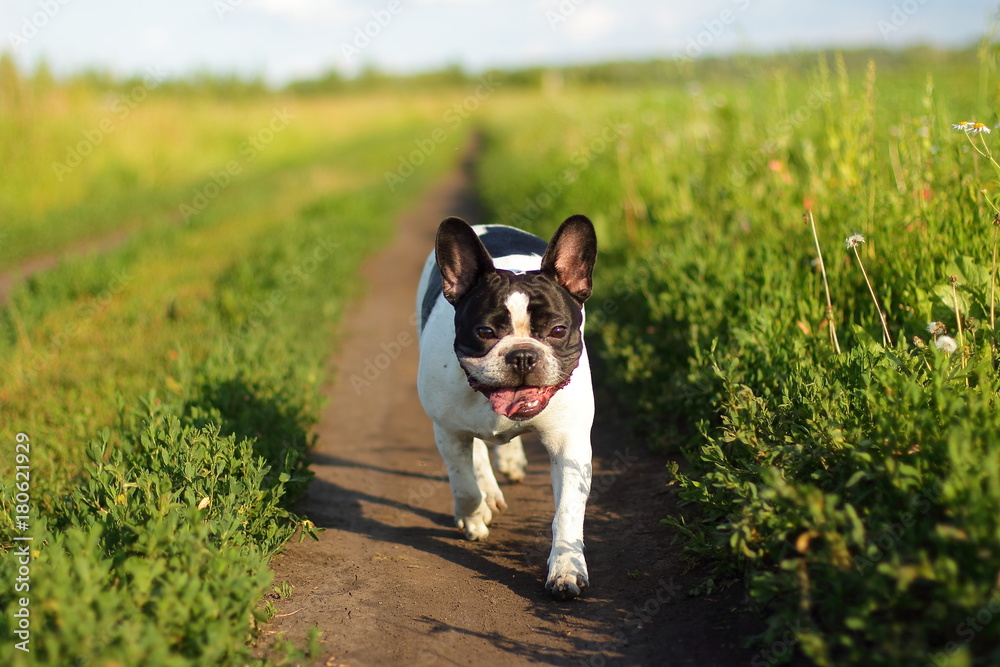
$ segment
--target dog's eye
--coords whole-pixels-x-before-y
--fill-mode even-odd
[[[567,328],[564,326],[557,326],[552,328],[548,336],[552,338],[560,339],[565,337],[567,333]]]
[[[489,327],[482,326],[476,328],[475,331],[477,337],[483,340],[491,340],[497,338],[495,331]]]

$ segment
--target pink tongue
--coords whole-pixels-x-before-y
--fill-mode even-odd
[[[516,388],[501,388],[493,390],[489,395],[492,411],[510,418],[525,409],[533,410],[539,407],[544,407],[547,400],[540,387],[523,386]],[[533,401],[538,401],[540,405],[526,408],[526,404]]]

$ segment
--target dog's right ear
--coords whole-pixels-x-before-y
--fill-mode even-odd
[[[437,232],[435,244],[436,259],[442,280],[442,288],[445,298],[454,305],[476,284],[483,275],[495,270],[492,259],[476,233],[464,220],[450,216],[441,223]]]

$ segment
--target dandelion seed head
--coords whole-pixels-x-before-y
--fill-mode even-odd
[[[947,331],[946,327],[943,322],[937,321],[931,321],[927,326],[927,330],[930,335],[934,336],[938,336],[946,333]]]
[[[856,248],[860,244],[865,242],[865,238],[860,234],[854,234],[846,239],[846,245],[848,249]]]
[[[947,354],[951,354],[958,350],[957,342],[949,336],[943,335],[937,338],[935,342],[935,347]]]

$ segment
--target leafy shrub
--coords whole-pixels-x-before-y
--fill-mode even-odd
[[[277,470],[254,450],[251,441],[220,435],[218,426],[194,426],[203,415],[178,416],[152,395],[122,418],[134,427],[121,430],[125,438],[113,445],[107,428],[90,444],[85,479],[64,500],[56,521],[35,517],[31,584],[32,640],[30,657],[7,641],[0,650],[5,664],[89,664],[96,661],[118,661],[122,664],[225,664],[248,659],[248,614],[270,583],[269,558],[290,536],[298,522],[283,505],[288,484],[305,478],[304,448],[288,450]],[[5,637],[13,637],[9,623],[17,603],[8,599],[3,617]],[[15,560],[3,559],[3,576],[13,582],[17,569]]]
[[[742,79],[597,99],[563,115],[568,99],[552,105],[544,131],[517,140],[540,115],[494,117],[494,139],[483,168],[488,202],[501,223],[524,209],[522,192],[538,192],[566,169],[609,121],[631,128],[548,195],[547,206],[521,218],[540,232],[570,213],[587,213],[597,220],[602,252],[588,313],[589,332],[618,391],[637,412],[640,430],[656,444],[679,445],[691,464],[674,472],[682,497],[699,509],[693,518],[671,517],[696,555],[731,556],[719,567],[745,573],[749,595],[770,617],[754,664],[775,664],[792,656],[787,639],[816,664],[993,664],[1000,658],[997,572],[1000,568],[997,337],[991,325],[994,182],[990,166],[951,125],[973,107],[968,79],[945,62],[932,79],[922,71],[879,78],[871,65],[858,86],[842,62],[822,60],[812,73],[748,70]],[[811,230],[800,218],[803,208],[814,212],[834,306],[828,313]],[[894,343],[882,345],[880,316],[859,266],[864,262]],[[516,191],[494,175],[503,173],[538,174]],[[868,240],[856,254],[843,248],[844,239],[860,232]],[[958,340],[951,355],[940,332],[927,332],[936,321]],[[843,352],[833,348],[830,328],[836,329]]]

